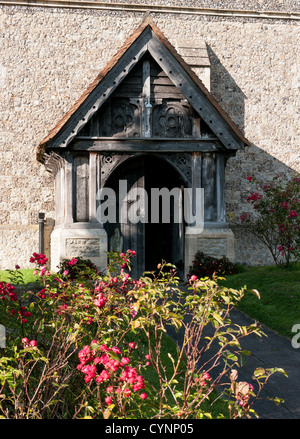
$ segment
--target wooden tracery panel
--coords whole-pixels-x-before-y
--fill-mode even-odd
[[[169,99],[163,99],[161,104],[155,104],[152,117],[153,137],[168,137],[175,138],[192,137],[193,133],[193,121],[191,115],[191,109],[189,105],[182,101],[173,101]]]

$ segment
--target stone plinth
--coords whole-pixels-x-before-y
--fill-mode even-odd
[[[107,251],[107,235],[105,230],[101,228],[93,228],[88,224],[81,223],[79,224],[74,223],[73,225],[67,226],[68,225],[55,227],[51,235],[51,270],[56,271],[58,266],[62,260],[66,258],[70,259],[75,257],[79,257],[91,260],[100,270],[104,270],[107,265],[107,256],[105,252]]]
[[[197,252],[200,251],[212,257],[219,258],[225,256],[234,263],[235,258],[234,247],[234,235],[232,231],[226,223],[220,224],[215,224],[206,224],[203,231],[191,227],[187,227],[185,235],[185,275],[187,274]]]

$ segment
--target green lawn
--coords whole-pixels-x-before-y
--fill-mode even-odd
[[[36,276],[32,274],[34,270],[32,269],[20,269],[19,272],[21,272],[23,275],[24,283],[31,283],[36,281]],[[0,282],[9,282],[9,272],[6,270],[1,270],[0,273]]]
[[[300,324],[300,262],[288,268],[279,268],[275,266],[253,267],[243,268],[240,273],[226,277],[226,281],[222,281],[222,285],[238,289],[246,285],[248,289],[257,289],[261,295],[260,299],[248,291],[238,307],[249,316],[256,319],[270,328],[285,336],[292,338],[293,334],[291,330],[294,324]]]

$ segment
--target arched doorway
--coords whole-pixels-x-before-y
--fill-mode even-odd
[[[120,234],[123,252],[128,249],[135,250],[137,254],[133,262],[132,271],[133,277],[138,277],[145,271],[155,270],[158,264],[163,260],[176,265],[178,274],[182,277],[184,266],[184,219],[182,210],[184,181],[175,168],[171,165],[161,156],[150,154],[146,155],[138,155],[125,161],[114,170],[106,182],[105,187],[113,190],[116,195],[116,222],[107,221],[104,225],[108,238],[108,251],[114,250],[112,239],[117,228]],[[128,213],[124,216],[120,211],[125,208]]]

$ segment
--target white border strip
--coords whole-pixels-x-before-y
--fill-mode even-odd
[[[108,3],[104,2],[88,1],[82,1],[74,0],[70,1],[66,0],[18,0],[4,1],[0,0],[0,5],[13,6],[38,7],[59,8],[85,9],[106,10],[129,11],[148,13],[150,12],[157,13],[172,13],[177,14],[200,15],[212,16],[233,17],[268,19],[293,20],[300,20],[300,12],[292,12],[290,13],[278,11],[262,11],[236,10],[209,8],[177,6],[169,6],[145,4]]]

